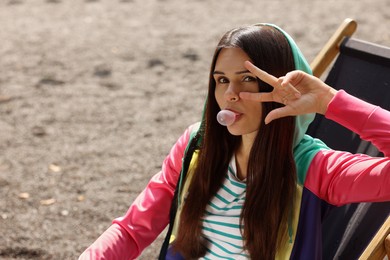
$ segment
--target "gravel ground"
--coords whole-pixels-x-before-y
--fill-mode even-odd
[[[206,92],[209,66],[213,50],[220,36],[230,28],[260,22],[274,23],[282,27],[294,37],[310,62],[343,20],[349,16],[359,22],[356,38],[390,46],[390,4],[388,0],[289,1],[285,0],[267,1],[249,0],[241,3],[237,1],[123,0],[3,0],[0,4],[0,186],[0,259],[74,259],[106,229],[114,218],[122,215],[153,174],[158,171],[164,158],[175,141],[188,125],[199,120]],[[138,259],[155,259],[161,243],[160,236]]]

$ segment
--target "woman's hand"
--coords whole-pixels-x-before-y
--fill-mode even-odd
[[[240,92],[240,98],[260,102],[275,102],[282,103],[286,106],[272,110],[265,118],[265,123],[267,124],[275,119],[287,116],[292,116],[310,113],[316,113],[325,114],[329,103],[337,91],[319,79],[302,71],[294,71],[287,73],[284,77],[277,78],[258,68],[248,61],[245,61],[245,67],[260,79],[273,87],[273,91],[268,93],[258,93]]]

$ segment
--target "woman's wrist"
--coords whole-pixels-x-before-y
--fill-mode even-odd
[[[331,101],[337,93],[338,92],[337,90],[333,88],[328,86],[328,89],[325,95],[321,98],[320,103],[320,109],[319,113],[323,115],[325,115],[326,112],[328,108],[328,106]]]

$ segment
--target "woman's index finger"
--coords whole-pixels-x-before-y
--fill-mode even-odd
[[[244,65],[246,68],[260,79],[273,87],[279,86],[278,85],[278,79],[272,75],[262,70],[251,63],[252,62],[246,61]]]

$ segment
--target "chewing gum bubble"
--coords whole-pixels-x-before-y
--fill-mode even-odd
[[[236,114],[233,112],[229,110],[221,110],[217,115],[217,120],[221,125],[225,126],[229,126],[233,124],[235,122],[236,118]]]

